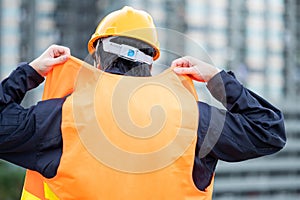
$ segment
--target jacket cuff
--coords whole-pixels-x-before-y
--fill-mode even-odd
[[[42,76],[34,69],[27,63],[20,63],[19,65],[19,69],[20,67],[26,74],[29,80],[36,84],[37,85],[41,84],[41,83],[46,79]]]
[[[234,103],[235,103],[242,93],[243,87],[237,80],[234,75],[231,71],[227,73],[223,70],[221,72],[217,74],[207,83],[207,87],[212,95],[219,101],[220,101],[229,111]]]

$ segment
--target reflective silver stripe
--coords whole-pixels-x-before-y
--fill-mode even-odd
[[[116,37],[108,37],[110,38],[105,38],[102,40],[103,44],[103,49],[106,53],[107,52],[118,55],[118,56],[123,58],[129,60],[136,62],[147,63],[145,64],[151,65],[153,62],[153,58],[150,56],[145,54],[138,49],[134,47],[128,45],[122,44],[121,45],[116,43],[110,42],[111,38],[112,39]]]

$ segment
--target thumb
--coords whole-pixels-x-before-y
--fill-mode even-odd
[[[194,69],[193,68],[185,67],[176,67],[172,70],[177,74],[182,74],[180,75],[185,74],[193,74],[194,73]]]
[[[50,65],[54,65],[61,64],[67,61],[67,60],[69,56],[67,55],[61,55],[63,56],[59,56],[55,58],[50,59],[48,64]]]

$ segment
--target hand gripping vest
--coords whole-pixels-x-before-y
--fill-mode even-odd
[[[199,191],[194,185],[192,178],[198,123],[198,108],[195,100],[196,94],[191,80],[183,76],[178,76],[170,69],[155,77],[133,77],[110,74],[100,71],[73,57],[61,66],[56,66],[47,78],[44,91],[44,99],[59,97],[72,93],[66,100],[63,106],[61,127],[63,140],[63,152],[57,174],[54,178],[46,179],[36,172],[28,170],[26,176],[22,197],[22,200],[49,199],[53,200],[82,199],[102,199],[106,200],[123,199],[151,199],[155,200],[168,199],[176,200],[187,199],[207,200],[212,198],[213,180],[205,191]]]

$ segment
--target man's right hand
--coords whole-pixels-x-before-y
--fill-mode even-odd
[[[58,45],[51,45],[48,49],[43,52],[39,57],[32,61],[29,65],[31,66],[43,77],[47,75],[49,71],[51,71],[54,65],[61,64],[67,61],[71,54],[70,53],[70,49],[66,47]]]

